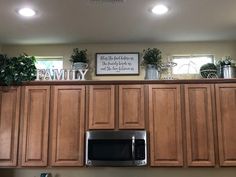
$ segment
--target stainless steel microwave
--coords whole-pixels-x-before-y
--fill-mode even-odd
[[[102,131],[96,130],[98,131],[86,131],[86,165],[89,166],[143,166],[147,164],[147,135],[146,131],[117,131]]]

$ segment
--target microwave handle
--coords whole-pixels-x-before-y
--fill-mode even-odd
[[[132,160],[135,161],[135,138],[136,137],[132,136]]]

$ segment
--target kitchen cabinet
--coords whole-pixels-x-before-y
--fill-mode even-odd
[[[89,108],[88,115],[89,113],[88,128],[91,129],[144,129],[145,125],[144,112],[144,85],[117,85],[119,86],[111,85],[90,85],[89,88]]]
[[[19,123],[20,101],[20,87],[0,87],[0,166],[3,167],[13,167],[17,165],[18,140],[19,128]]]
[[[212,100],[213,95],[214,91],[214,85],[208,84],[184,84],[185,104],[185,110],[186,126],[187,158],[187,166],[214,166],[215,164],[214,136],[213,121],[214,117],[213,116],[213,110],[214,104]]]
[[[119,118],[119,129],[144,129],[145,127],[145,122],[144,101],[144,85],[119,85],[119,112],[118,110]]]
[[[231,83],[233,84],[217,84],[215,85],[216,95],[216,99],[217,121],[218,135],[219,149],[219,155],[220,165],[223,166],[236,166],[236,138],[235,134],[236,126],[236,83]]]
[[[90,85],[89,88],[89,96],[88,117],[88,128],[91,129],[114,129],[115,127],[115,86],[113,85]]]
[[[22,94],[22,113],[21,118],[22,122],[21,133],[22,133],[21,138],[21,166],[47,166],[48,162],[47,163],[48,155],[48,141],[49,119],[49,110],[50,86],[24,86]]]
[[[51,108],[51,139],[50,137],[51,144],[51,148],[50,152],[51,156],[51,166],[83,166],[84,152],[84,131],[85,109],[85,86],[77,86],[69,85],[65,86],[52,86],[51,103],[52,107]]]
[[[149,117],[150,143],[150,157],[151,161],[150,166],[182,166],[183,164],[182,130],[181,107],[181,94],[180,85],[174,84],[164,85],[166,84],[161,84],[157,85],[153,84],[154,85],[149,85],[149,91],[148,95],[149,101],[149,111],[148,109]]]
[[[109,129],[113,130],[138,129],[146,129],[150,135],[148,141],[149,148],[150,166],[193,166],[197,167],[206,166],[215,166],[218,162],[220,166],[236,166],[236,138],[235,134],[236,126],[236,83],[229,80],[219,80],[189,81],[159,81],[128,82],[124,81],[115,82],[111,81],[93,82],[84,81],[85,85],[77,85],[73,82],[67,85],[63,82],[56,82],[56,84],[42,85],[49,82],[38,82],[17,87],[0,87],[0,167],[62,166],[84,166],[84,138],[86,129]]]

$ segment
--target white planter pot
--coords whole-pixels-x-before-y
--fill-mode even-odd
[[[145,75],[145,80],[155,80],[160,79],[160,74],[158,70],[156,65],[153,65],[149,64],[146,66]]]
[[[78,69],[76,70],[81,69],[87,69],[88,68],[88,64],[83,62],[75,62],[77,63],[73,63],[73,69]]]

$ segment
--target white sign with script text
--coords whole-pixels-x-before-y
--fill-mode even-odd
[[[96,75],[139,75],[139,53],[97,53],[96,56]]]

